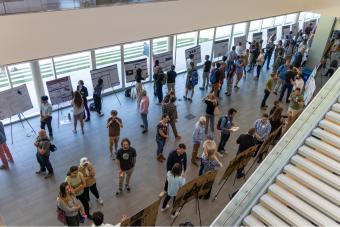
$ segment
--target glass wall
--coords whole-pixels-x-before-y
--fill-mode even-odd
[[[170,51],[171,44],[170,43],[170,37],[160,37],[162,38],[157,38],[152,40],[152,53],[153,51],[151,58],[152,56],[152,65],[154,64],[153,57],[153,55],[164,53]],[[150,74],[153,75],[153,71],[153,67],[150,70],[152,73]],[[151,76],[151,80],[153,80],[153,77]]]
[[[234,38],[237,37],[244,35],[246,33],[245,29],[246,27],[246,23],[238,23],[240,24],[235,24],[234,27],[233,32],[233,36],[231,42],[231,46],[235,45],[234,42]]]
[[[6,77],[5,69],[4,67],[0,67],[0,92],[2,91],[10,88],[10,84],[7,75]]]
[[[191,47],[193,47],[197,45],[197,40],[198,32],[189,32],[191,33],[187,33],[176,35],[176,70],[177,72],[181,71],[186,70],[186,63],[185,54],[185,50]]]
[[[290,14],[286,16],[285,23],[286,25],[295,23],[295,21],[297,16],[296,12],[295,14]]]
[[[53,65],[52,58],[48,58],[50,59],[45,59],[39,60],[40,71],[42,76],[44,88],[45,94],[48,95],[48,91],[47,89],[46,82],[51,80],[55,79],[55,77],[53,69]]]
[[[199,43],[201,47],[201,56],[202,62],[198,65],[203,65],[205,57],[205,55],[209,55],[211,60],[211,58],[212,48],[214,36],[215,29],[213,28],[211,29],[201,30],[199,33]]]
[[[95,57],[96,69],[97,69],[112,65],[117,64],[120,85],[115,86],[114,89],[118,89],[122,88],[122,75],[121,68],[122,70],[121,63],[121,47],[119,46],[115,46],[113,47],[112,47],[97,49],[93,52],[95,52]],[[104,90],[104,93],[111,91],[112,91],[112,87],[108,89]],[[93,85],[91,82],[91,86],[89,86],[93,91]]]
[[[228,26],[224,26],[218,27],[216,28],[215,41],[218,40],[227,39],[225,38],[230,38],[231,36],[232,25],[226,25]]]

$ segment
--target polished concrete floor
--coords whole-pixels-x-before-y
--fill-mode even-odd
[[[56,144],[58,149],[50,158],[55,171],[55,177],[47,180],[35,175],[38,165],[35,158],[34,137],[25,135],[30,131],[25,124],[26,130],[18,123],[13,126],[14,145],[10,144],[10,126],[5,127],[8,137],[8,144],[16,162],[10,165],[10,171],[0,171],[0,214],[7,225],[28,225],[43,226],[60,224],[56,218],[56,200],[59,183],[63,181],[69,167],[78,164],[81,157],[87,156],[96,167],[98,188],[104,200],[104,206],[98,206],[92,196],[92,212],[96,210],[103,210],[107,223],[118,223],[122,214],[130,215],[134,214],[158,199],[158,194],[162,190],[166,173],[165,166],[155,160],[156,147],[155,138],[155,127],[160,118],[161,110],[151,92],[151,84],[144,85],[149,92],[151,101],[149,119],[150,128],[148,134],[141,134],[140,120],[135,101],[125,97],[122,93],[117,94],[122,104],[118,103],[115,97],[111,95],[104,98],[104,110],[105,116],[100,118],[93,113],[91,122],[85,124],[85,135],[72,133],[72,124],[57,126],[57,115],[55,111],[53,123]],[[240,126],[240,130],[232,134],[226,147],[229,154],[221,159],[224,166],[218,173],[217,180],[219,180],[229,162],[235,155],[237,147],[235,141],[239,134],[247,132],[254,122],[261,114],[259,107],[263,94],[264,84],[269,73],[263,70],[260,80],[256,82],[248,73],[246,79],[242,79],[239,90],[234,90],[232,97],[226,97],[223,92],[220,102],[223,114],[231,107],[238,109],[234,124]],[[129,137],[137,151],[137,163],[131,182],[131,192],[116,198],[114,194],[118,183],[118,172],[115,163],[109,158],[107,137],[106,120],[111,109],[117,109],[124,124],[120,137]],[[205,112],[205,106],[201,100],[208,93],[197,89],[193,102],[177,101],[179,116],[177,127],[182,139],[176,141],[172,133],[170,138],[165,148],[165,156],[181,142],[187,144],[187,153],[190,158],[192,146],[191,141],[192,129],[199,116]],[[243,180],[238,180],[232,187],[234,174],[222,190],[217,201],[201,201],[200,203],[203,225],[209,225],[226,205],[229,200],[229,195],[237,190],[242,186]],[[195,202],[190,202],[184,208],[174,224],[190,221],[196,225],[200,224],[195,210]],[[164,213],[159,212],[156,225],[170,225],[171,219],[168,212]],[[182,97],[184,92],[184,78],[182,74],[177,81],[176,87],[178,98]],[[190,164],[185,177],[190,180],[198,176],[198,168]],[[39,129],[39,118],[34,118],[29,120],[35,129]],[[276,96],[270,95],[267,105],[271,106]],[[196,117],[190,121],[184,118],[189,113]],[[215,182],[212,194],[213,196],[219,188]],[[63,110],[63,116],[68,113],[69,109]],[[215,134],[216,140],[219,141],[219,135]],[[225,90],[225,83],[222,90]]]

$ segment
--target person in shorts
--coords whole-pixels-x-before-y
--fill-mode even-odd
[[[109,134],[109,148],[110,154],[112,159],[115,160],[116,157],[115,156],[117,153],[118,149],[118,145],[120,134],[120,129],[123,128],[123,124],[121,119],[118,116],[117,118],[118,113],[116,110],[112,110],[111,113],[111,117],[107,120],[107,124],[106,127],[108,128]],[[115,146],[115,154],[113,154],[113,143]]]

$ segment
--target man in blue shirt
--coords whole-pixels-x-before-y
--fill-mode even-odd
[[[228,52],[227,57],[227,67],[226,72],[228,73],[232,64],[234,64],[234,62],[237,58],[236,48],[237,47],[233,46],[231,51]]]
[[[233,118],[237,112],[234,108],[230,108],[228,112],[228,115],[224,116],[223,115],[219,121],[220,123],[219,129],[220,127],[221,133],[221,137],[217,152],[221,157],[225,151],[224,147],[230,136],[231,129],[233,125]]]
[[[276,84],[274,88],[274,92],[273,92],[276,96],[279,92],[280,93],[282,86],[285,80],[285,75],[289,68],[290,62],[289,58],[288,60],[286,60],[285,64],[280,66],[277,71],[278,77],[277,83]]]
[[[262,114],[261,118],[256,120],[254,124],[255,132],[255,138],[257,142],[258,146],[254,156],[255,157],[261,146],[268,137],[271,131],[271,125],[269,119],[269,117],[267,113],[263,113],[265,114]],[[260,160],[262,160],[262,157],[259,157]]]

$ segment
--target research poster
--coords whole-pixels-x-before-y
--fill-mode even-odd
[[[294,23],[296,24],[292,24],[292,32],[295,37],[298,33],[299,31],[299,23]]]
[[[46,82],[47,89],[50,97],[51,103],[53,105],[55,105],[63,103],[72,100],[73,96],[73,94],[72,96],[73,90],[71,81],[70,76],[65,76],[67,77],[64,77],[49,81]]]
[[[169,51],[164,53],[158,54],[153,55],[153,59],[154,61],[158,60],[159,62],[159,64],[162,68],[164,72],[170,71],[171,67],[171,66],[173,63],[173,51]]]
[[[316,66],[314,69],[307,80],[305,84],[304,99],[304,105],[306,106],[310,101],[311,100],[316,89],[315,76],[316,76],[317,68]]]
[[[3,91],[0,94],[0,120],[2,120],[10,117],[17,114],[22,113],[33,108],[33,107],[28,91],[26,84],[23,84],[23,85]]]
[[[216,58],[224,56],[228,51],[229,43],[229,39],[222,39],[224,40],[215,41],[213,44],[213,50],[214,58]]]
[[[277,32],[277,28],[275,27],[276,28],[271,28],[267,29],[267,40],[269,40],[269,39],[274,33],[276,36]],[[277,37],[276,37],[272,40],[275,41]]]
[[[282,26],[282,32],[281,39],[285,39],[286,35],[289,35],[290,31],[290,25],[285,25],[287,26]]]
[[[188,59],[190,54],[193,54],[194,56],[194,60],[193,58],[195,65],[196,65],[201,62],[201,46],[199,45],[194,47],[193,47],[185,50],[185,58]]]
[[[263,39],[262,38],[263,33],[261,32],[255,32],[257,33],[253,33],[253,40],[257,41],[255,42],[259,42]]]
[[[303,26],[303,30],[305,30],[306,27],[310,25],[308,24],[312,24],[312,28],[314,28],[311,30],[315,30],[316,24],[317,24],[317,20],[316,19],[312,19],[314,20],[311,20],[304,22]]]
[[[243,49],[246,49],[247,37],[245,36],[240,36],[238,37],[234,37],[234,42],[233,46],[237,46],[241,41]]]
[[[109,66],[98,69],[95,69],[90,71],[91,75],[91,78],[93,86],[94,87],[97,85],[98,81],[99,78],[103,79],[103,89],[112,88],[115,86],[121,85],[120,84],[120,82],[118,73],[118,69],[117,64],[116,64]]]
[[[142,59],[126,62],[124,62],[125,74],[126,78],[126,82],[131,82],[135,81],[136,71],[139,67],[142,71],[142,77],[147,79],[148,75],[147,58],[144,58]]]

